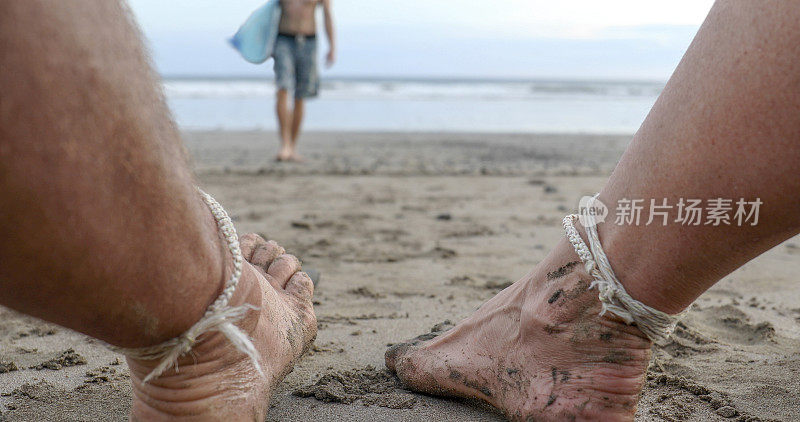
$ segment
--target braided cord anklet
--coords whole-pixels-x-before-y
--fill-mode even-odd
[[[648,306],[633,298],[628,294],[615,274],[601,244],[597,230],[597,224],[593,215],[588,213],[580,215],[585,221],[585,227],[589,241],[590,247],[586,245],[574,225],[579,216],[574,214],[566,216],[563,220],[563,226],[568,239],[584,264],[587,272],[594,278],[589,289],[597,287],[602,307],[601,316],[607,311],[621,318],[629,325],[634,324],[651,340],[658,345],[663,345],[667,343],[679,320],[685,315],[685,311],[675,315],[670,315]],[[587,204],[587,208],[591,207],[597,196],[596,194]]]
[[[154,346],[138,348],[123,348],[110,345],[105,345],[111,350],[135,359],[150,360],[162,360],[144,379],[144,384],[159,376],[173,366],[178,370],[177,359],[191,350],[200,335],[213,331],[221,332],[232,344],[235,348],[249,357],[258,373],[264,377],[259,361],[259,354],[252,343],[251,339],[234,324],[250,310],[254,310],[259,308],[248,304],[236,307],[230,307],[229,302],[238,284],[242,271],[243,259],[235,229],[229,216],[216,200],[198,188],[199,193],[214,217],[219,230],[223,235],[233,258],[233,273],[226,283],[221,295],[210,305],[201,319],[181,335]]]

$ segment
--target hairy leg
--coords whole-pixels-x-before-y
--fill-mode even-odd
[[[20,311],[68,327],[121,347],[139,347],[157,344],[181,334],[200,319],[229,276],[231,263],[210,213],[196,191],[179,135],[172,121],[127,10],[121,3],[101,0],[72,3],[34,0],[0,3],[0,93],[0,192],[4,192],[0,207],[0,257],[0,303]],[[249,303],[261,307],[240,323],[265,357],[266,378],[243,377],[233,400],[229,400],[234,387],[223,381],[232,374],[252,374],[248,362],[214,334],[201,337],[196,352],[199,366],[186,361],[180,375],[166,372],[160,388],[147,388],[137,381],[150,362],[130,362],[134,389],[134,413],[143,410],[151,420],[161,411],[203,418],[210,412],[247,419],[266,412],[268,394],[316,332],[310,298],[312,288],[307,277],[293,274],[299,269],[295,258],[252,253],[233,303]],[[163,403],[184,402],[179,412]],[[294,343],[288,345],[284,339],[292,332]]]
[[[294,142],[292,137],[293,123],[293,117],[288,104],[288,92],[284,89],[279,89],[276,94],[276,112],[278,120],[279,131],[279,135],[281,143],[279,152],[276,158],[279,161],[284,161],[289,159],[292,155]]]
[[[717,2],[665,89],[599,196],[612,210],[611,221],[599,225],[600,238],[618,277],[632,297],[669,314],[681,311],[717,280],[800,230],[800,179],[793,176],[800,172],[800,32],[800,3],[770,1],[755,3],[741,0]],[[648,358],[628,326],[621,325],[611,316],[598,317],[597,292],[578,288],[590,280],[567,241],[562,240],[539,266],[448,333],[426,342],[416,341],[387,351],[387,363],[409,387],[429,392],[480,398],[499,408],[512,418],[632,420]],[[689,226],[674,222],[678,210],[672,209],[669,224],[614,224],[614,208],[622,199],[644,199],[647,208],[653,198],[659,206],[664,197],[674,207],[680,197],[707,200],[717,198],[761,200],[758,225],[711,225]],[[553,369],[581,375],[558,377]]]

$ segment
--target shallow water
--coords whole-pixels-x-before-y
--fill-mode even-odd
[[[571,81],[448,81],[334,80],[323,83],[320,97],[308,103],[305,128],[312,130],[345,131],[464,132],[582,133],[599,134],[632,133],[636,131],[655,101],[663,85],[655,82]],[[165,83],[167,97],[174,115],[182,129],[226,129],[231,130],[254,129],[274,129],[276,124],[273,114],[274,86],[269,79],[168,79]]]

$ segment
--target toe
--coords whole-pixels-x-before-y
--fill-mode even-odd
[[[442,396],[476,398],[490,402],[493,392],[485,385],[487,381],[470,376],[469,372],[470,366],[465,367],[452,361],[445,356],[431,352],[426,345],[416,345],[412,343],[405,343],[390,348],[386,353],[386,364],[388,369],[394,373],[405,387],[413,391]]]
[[[393,372],[397,372],[396,366],[398,361],[402,358],[410,355],[413,351],[418,349],[421,344],[426,341],[437,337],[438,333],[432,332],[430,333],[422,334],[406,342],[399,343],[392,346],[385,352],[385,362],[387,369]]]
[[[404,386],[416,391],[441,395],[451,395],[451,387],[444,385],[439,381],[446,378],[434,376],[439,372],[435,366],[431,364],[430,354],[424,349],[410,343],[404,343],[392,347],[386,352],[385,359],[387,369],[395,373]]]
[[[297,315],[296,324],[292,324],[296,334],[292,337],[296,339],[302,338],[302,343],[295,343],[303,346],[297,350],[301,355],[308,349],[315,339],[317,331],[317,324],[312,302],[314,286],[312,281],[306,273],[299,271],[291,276],[285,287],[285,293],[290,303]]]
[[[254,233],[248,233],[239,237],[240,249],[244,258],[249,262],[252,258],[254,253],[258,246],[267,242],[260,236]]]
[[[409,343],[400,343],[390,346],[385,353],[385,364],[387,368],[392,372],[397,372],[397,363],[400,358],[408,353],[413,346]]]
[[[301,267],[300,261],[293,255],[289,254],[282,254],[273,260],[268,268],[267,273],[271,278],[277,282],[280,288],[285,288],[288,281]]]
[[[300,271],[295,273],[289,280],[285,288],[286,292],[304,300],[309,301],[313,295],[314,287],[312,279],[304,272]]]
[[[275,259],[279,256],[285,253],[285,250],[275,242],[270,240],[258,245],[252,255],[252,257],[249,261],[254,265],[260,267],[266,271]]]
[[[410,340],[393,345],[385,352],[385,360],[387,368],[395,373],[396,363],[400,357],[408,354],[419,347],[422,343],[437,337],[442,334],[445,333],[454,327],[453,323],[449,320],[446,320],[433,326],[430,332],[422,334]]]

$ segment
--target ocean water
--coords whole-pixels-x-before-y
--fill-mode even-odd
[[[635,81],[568,81],[546,80],[523,81],[346,79],[323,79],[319,98],[307,102],[304,129],[309,130],[346,131],[562,133],[630,134],[636,131],[663,88],[663,83]],[[274,114],[274,85],[270,79],[202,78],[166,78],[164,86],[169,105],[180,127],[184,129],[273,130],[276,126]]]

